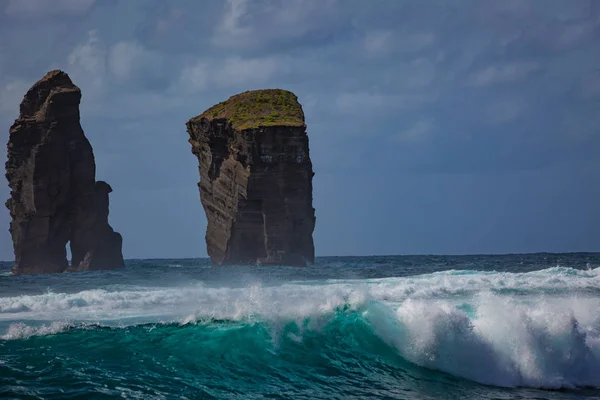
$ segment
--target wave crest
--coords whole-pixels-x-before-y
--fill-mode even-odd
[[[515,299],[486,294],[480,296],[474,303],[461,308],[444,301],[430,302],[415,300],[408,300],[395,310],[377,311],[370,316],[376,333],[398,350],[403,357],[420,366],[445,372],[481,383],[507,387],[564,388],[587,387],[600,387],[600,316],[593,311],[600,309],[600,299],[587,299],[575,298],[532,301],[527,305]]]
[[[495,386],[550,388],[600,387],[600,296],[600,269],[582,271],[561,267],[527,273],[484,273],[473,271],[450,271],[405,278],[391,278],[356,281],[296,282],[276,286],[224,287],[209,287],[201,283],[184,287],[164,288],[127,287],[113,290],[99,289],[70,294],[58,293],[0,298],[0,329],[5,326],[2,340],[20,340],[36,336],[53,335],[73,329],[96,329],[100,327],[135,327],[152,322],[151,328],[188,329],[217,326],[225,321],[264,327],[274,344],[284,339],[303,344],[305,331],[320,335],[339,347],[336,338],[354,335],[353,341],[346,341],[346,346],[355,346],[351,352],[359,358],[365,349],[357,344],[379,339],[394,348],[401,357],[420,367],[441,371],[463,378]],[[368,325],[373,332],[340,330],[340,318],[346,328],[358,322]],[[239,338],[232,338],[228,345],[232,347],[244,347]],[[368,339],[357,335],[372,335]]]

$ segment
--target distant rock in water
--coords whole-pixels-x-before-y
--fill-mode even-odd
[[[288,91],[275,89],[244,92],[212,107],[200,115],[186,122],[193,153],[199,158],[200,180],[199,184],[201,201],[206,212],[208,223],[206,239],[208,253],[214,264],[244,264],[303,265],[314,262],[314,248],[312,235],[315,224],[315,211],[312,205],[312,184],[313,172],[303,111],[295,95]]]
[[[67,74],[55,69],[35,83],[25,96],[20,106],[20,116],[10,128],[6,174],[11,190],[11,197],[6,203],[12,219],[10,226],[15,256],[13,274],[52,273],[76,270],[94,270],[119,268],[124,266],[121,235],[113,230],[108,223],[109,204],[108,195],[113,189],[103,181],[95,182],[95,162],[92,148],[80,125],[79,105],[81,97],[81,90],[74,85]],[[66,254],[66,244],[70,241],[73,265],[68,265]]]

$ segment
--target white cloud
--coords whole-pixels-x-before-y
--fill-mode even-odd
[[[19,113],[19,105],[27,91],[32,85],[21,80],[13,80],[0,88],[0,113],[6,116],[12,116],[17,117]]]
[[[534,62],[514,62],[502,64],[491,65],[481,70],[471,74],[468,78],[467,83],[472,86],[479,87],[484,87],[497,84],[516,82],[525,78],[539,69],[539,65]]]
[[[175,8],[169,10],[167,14],[158,16],[156,23],[156,30],[159,35],[164,34],[178,24],[180,24],[182,19],[185,15],[185,11],[179,8]]]
[[[222,18],[221,23],[217,25],[213,39],[213,43],[217,46],[222,45],[234,47],[248,43],[254,35],[251,31],[251,27],[247,26],[243,26],[242,19],[244,16],[248,14],[248,0],[226,0],[225,12]]]
[[[284,67],[284,61],[272,57],[266,58],[244,59],[237,57],[233,57],[227,59],[215,72],[215,82],[222,86],[233,86],[246,83],[261,84],[269,80],[273,75]]]
[[[376,56],[388,54],[391,50],[393,43],[393,32],[389,30],[378,30],[376,31],[368,32],[363,40],[362,44],[365,50],[368,55]]]
[[[348,92],[339,94],[336,98],[335,103],[338,111],[343,113],[354,114],[367,111],[374,113],[385,113],[394,110],[401,110],[421,107],[425,104],[430,103],[436,100],[436,96],[421,93],[415,94],[388,94],[364,92]]]
[[[175,109],[181,109],[189,105],[189,97],[185,96],[180,93],[156,93],[145,91],[135,91],[120,95],[112,100],[106,97],[102,104],[103,109],[94,111],[94,116],[104,116],[109,115],[113,118],[120,118],[132,120],[136,120],[140,118],[151,118],[160,115],[169,115]]]
[[[247,14],[248,0],[226,0],[226,11],[223,16],[222,22],[218,29],[220,29],[222,34],[230,36],[239,36],[246,33],[249,29],[241,26],[241,19]]]
[[[419,50],[425,48],[434,44],[436,40],[436,35],[432,32],[419,32],[421,33],[416,33],[409,35],[407,35],[402,47],[400,48],[414,50]]]
[[[113,45],[108,52],[108,65],[112,74],[121,80],[129,80],[133,74],[138,75],[142,72],[156,72],[160,69],[161,59],[159,55],[142,47],[139,43],[132,41],[122,41]]]
[[[180,78],[179,87],[184,90],[191,92],[203,91],[208,87],[209,77],[209,68],[207,63],[203,61],[198,61],[196,64],[186,67],[181,71]]]
[[[368,56],[385,56],[396,52],[403,53],[419,51],[434,44],[436,38],[434,32],[419,32],[411,33],[397,32],[390,30],[374,30],[367,33],[362,41],[362,46]]]
[[[85,13],[95,2],[95,0],[10,0],[5,10],[6,14],[11,17],[26,18],[38,17],[52,15],[77,15]]]
[[[476,15],[483,19],[485,21],[496,18],[509,19],[507,18],[521,19],[529,16],[532,12],[532,3],[520,0],[503,0],[501,1],[493,0],[476,1]]]
[[[143,90],[123,90],[122,82],[145,81],[157,76],[161,69],[162,57],[158,54],[148,50],[136,41],[124,41],[118,42],[108,48],[99,40],[97,31],[90,31],[86,41],[76,46],[67,57],[68,72],[74,83],[81,88],[83,96],[81,107],[83,116],[93,116],[109,115],[113,116],[142,117],[155,114],[158,110],[166,110],[177,101],[170,93],[158,94]],[[116,90],[123,91],[117,96],[112,98]],[[177,95],[178,99],[184,98],[181,93]]]
[[[566,25],[557,40],[557,44],[561,47],[568,48],[590,39],[594,36],[596,29],[595,22],[591,21],[586,21],[585,23]]]
[[[75,81],[80,82],[80,85],[84,85],[88,88],[92,89],[96,93],[101,93],[104,89],[104,79],[107,67],[106,62],[106,50],[101,46],[95,30],[88,31],[88,37],[86,42],[75,47],[69,55],[67,59],[69,67],[69,75],[73,76]]]
[[[184,68],[181,72],[178,85],[183,89],[191,92],[202,91],[210,87],[238,87],[254,85],[261,85],[266,83],[279,73],[289,72],[289,64],[288,59],[284,57],[280,58],[273,57],[257,58],[251,58],[231,57],[222,61],[214,60],[199,60],[195,63]]]
[[[163,56],[156,52],[149,50],[134,40],[118,42],[109,47],[100,40],[97,30],[88,31],[87,40],[76,46],[67,57],[67,71],[81,88],[86,90],[86,94],[97,96],[111,89],[111,83],[137,83],[148,84],[158,78],[162,78]],[[62,63],[58,63],[57,68],[61,67]]]
[[[420,141],[424,140],[428,138],[433,134],[434,130],[434,124],[432,120],[422,120],[415,123],[411,126],[405,130],[401,132],[396,135],[395,139],[402,142],[413,142]]]
[[[242,50],[259,47],[266,48],[271,44],[292,39],[299,39],[312,32],[335,29],[335,22],[340,14],[340,8],[333,6],[339,4],[337,0],[271,0],[267,1],[255,0],[228,0],[225,4],[225,11],[220,21],[214,30],[214,34],[211,40],[214,46],[221,49],[227,47]]]
[[[525,104],[519,100],[513,100],[511,101],[501,101],[497,102],[491,106],[488,110],[487,115],[487,121],[492,124],[502,124],[514,121],[521,115],[523,114],[526,108]]]

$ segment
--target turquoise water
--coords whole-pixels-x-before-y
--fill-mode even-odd
[[[318,258],[316,265],[307,268],[271,267],[211,267],[206,260],[129,260],[126,270],[39,276],[9,276],[8,263],[0,267],[0,398],[31,399],[242,399],[265,398],[288,399],[349,399],[370,398],[393,399],[559,399],[600,398],[600,254],[538,254],[505,256],[468,256],[354,257]]]

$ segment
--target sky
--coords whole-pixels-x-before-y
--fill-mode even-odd
[[[441,254],[600,251],[600,1],[588,0],[424,0],[52,0],[0,0],[0,133],[5,144],[25,91],[48,71],[59,67],[82,89],[81,124],[95,151],[98,178],[112,185],[110,224],[124,236],[123,250],[125,258],[205,257],[206,219],[199,199],[197,159],[192,155],[184,122],[216,103],[245,90],[283,87],[296,93],[304,109],[314,170],[315,242],[316,255]],[[10,217],[6,209],[0,215],[0,259],[13,260],[8,228]],[[9,198],[7,182],[0,186],[0,199]]]

